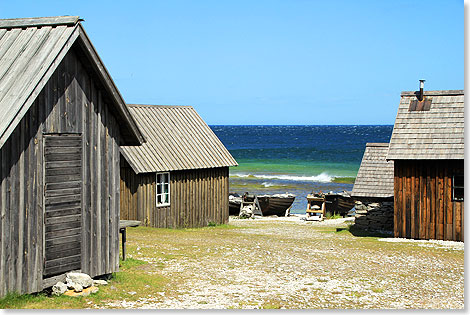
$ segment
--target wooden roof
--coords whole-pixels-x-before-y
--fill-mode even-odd
[[[402,92],[401,98],[393,131],[390,142],[390,147],[387,158],[392,160],[401,159],[411,159],[415,160],[424,159],[464,159],[464,90],[447,90],[443,91],[427,91],[424,93],[425,97],[431,99],[431,106],[429,111],[409,111],[411,101],[416,100],[416,92]]]
[[[129,105],[130,111],[147,139],[146,143],[138,147],[126,146],[121,147],[121,152],[136,174],[143,173],[166,171],[234,166],[239,165],[215,134],[191,106]]]
[[[74,46],[81,49],[81,54],[86,61],[85,66],[91,69],[106,92],[104,96],[114,108],[117,119],[121,127],[121,134],[125,143],[129,145],[139,144],[145,141],[137,126],[128,110],[124,101],[81,25],[79,16],[62,16],[62,17],[7,19],[0,20],[0,118],[0,149],[28,110],[68,51]]]
[[[389,147],[389,143],[367,143],[366,147],[351,195],[354,197],[392,197],[394,194],[394,165],[393,161],[387,161],[386,158]]]

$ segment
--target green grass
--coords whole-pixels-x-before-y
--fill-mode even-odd
[[[335,183],[354,184],[356,178],[354,177],[336,177],[331,181]]]
[[[332,215],[331,212],[327,211],[325,214],[325,219],[337,219],[342,218],[342,216],[338,214],[334,213]]]
[[[142,268],[148,265],[145,261],[129,258],[124,261],[120,261],[120,271],[113,274],[107,285],[99,287],[99,292],[85,297],[50,296],[43,292],[35,294],[26,294],[22,295],[11,293],[0,300],[0,309],[78,309],[89,308],[94,305],[103,306],[109,301],[126,299],[127,300],[135,300],[142,296],[150,294],[155,294],[162,291],[168,280],[158,275],[149,276],[149,270]],[[133,295],[128,292],[137,292]]]

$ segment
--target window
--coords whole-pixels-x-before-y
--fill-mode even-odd
[[[170,175],[167,171],[166,173],[157,173],[156,178],[156,205],[159,206],[168,206],[170,203],[170,192],[169,188],[170,182]]]
[[[453,192],[453,200],[456,201],[464,201],[464,176],[462,175],[454,175],[453,178],[452,186]]]

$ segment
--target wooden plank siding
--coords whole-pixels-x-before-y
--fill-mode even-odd
[[[118,271],[119,259],[119,236],[118,232],[119,216],[119,150],[120,128],[106,98],[103,95],[100,84],[79,59],[78,47],[74,46],[67,54],[12,134],[0,150],[0,212],[1,216],[0,229],[0,297],[10,292],[27,293],[41,291],[43,286],[45,240],[44,217],[44,135],[71,133],[78,134],[82,136],[83,168],[82,172],[83,183],[81,187],[82,198],[81,233],[81,271],[94,276]]]
[[[452,178],[454,174],[464,174],[464,160],[395,160],[394,177],[395,194],[394,199],[394,233],[395,237],[419,239],[431,239],[464,241],[463,230],[464,201],[452,201]]]
[[[156,207],[156,173],[135,174],[128,164],[124,162],[121,168],[121,219],[132,220],[138,220],[147,226],[163,228],[206,227],[210,222],[220,224],[228,223],[228,167],[177,171],[170,172],[170,206]]]

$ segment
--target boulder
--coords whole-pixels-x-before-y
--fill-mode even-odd
[[[66,282],[68,287],[73,288],[74,284],[78,284],[83,287],[81,288],[86,288],[92,286],[93,284],[93,280],[89,275],[82,273],[72,272],[74,273],[70,273],[66,274]]]
[[[93,280],[93,286],[106,285],[108,284],[106,280]]]
[[[72,286],[72,290],[73,288],[74,292],[82,292],[83,290],[83,289],[82,285],[81,285],[77,283],[73,283]]]
[[[253,211],[251,206],[245,206],[247,207],[243,207],[240,211],[239,216],[240,219],[249,218],[253,217],[254,216]]]
[[[65,283],[58,281],[52,288],[52,294],[58,296],[62,295],[63,294],[67,291],[67,285]]]

